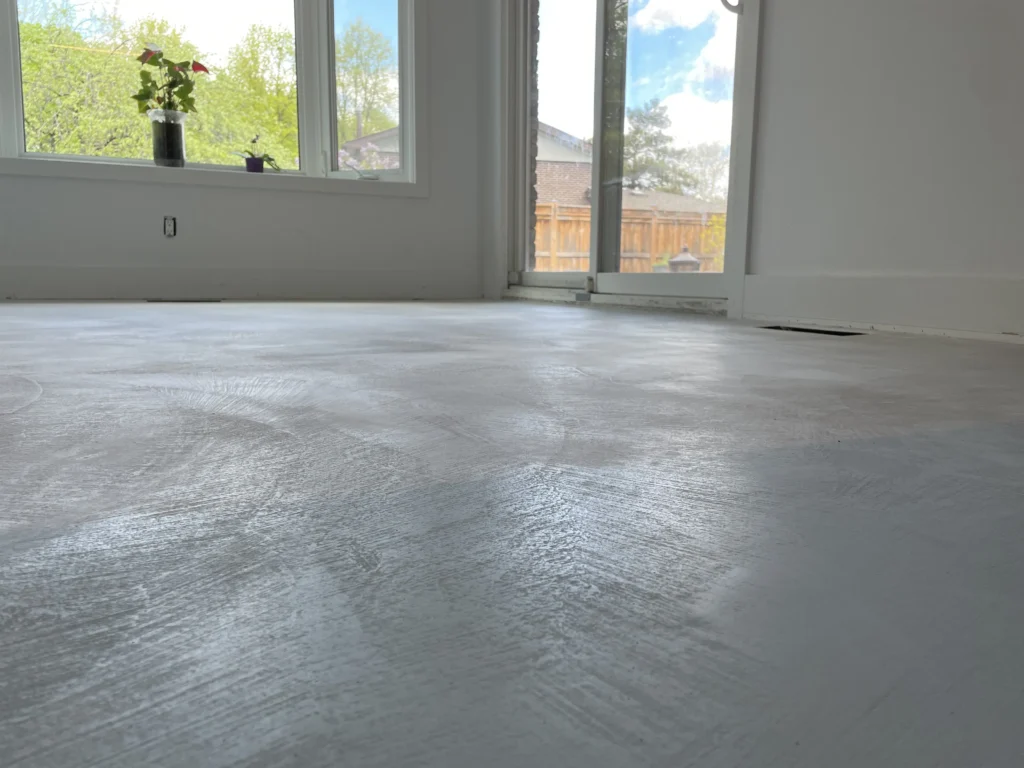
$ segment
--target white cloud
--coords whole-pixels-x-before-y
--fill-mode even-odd
[[[294,30],[295,14],[293,0],[247,0],[243,3],[226,0],[176,0],[172,3],[157,4],[150,0],[96,0],[85,7],[94,10],[117,10],[122,19],[129,23],[153,16],[165,19],[175,26],[186,30],[188,40],[194,43],[216,64],[223,64],[230,49],[242,39],[250,25],[255,23]]]
[[[687,90],[667,97],[662,102],[667,108],[672,124],[668,132],[672,135],[676,145],[681,147],[692,146],[705,143],[731,144],[732,118],[732,101],[709,101],[688,88]]]
[[[672,121],[669,131],[677,146],[693,146],[704,143],[731,144],[733,103],[731,99],[712,101],[704,97],[706,81],[727,78],[734,72],[737,35],[737,20],[734,14],[724,12],[718,0],[692,0],[688,3],[677,0],[651,0],[648,4],[635,15],[634,22],[644,31],[657,32],[673,27],[692,29],[711,19],[714,24],[714,33],[690,69],[679,69],[670,79],[681,86],[681,90],[662,99]]]
[[[716,17],[714,35],[704,48],[699,56],[696,69],[709,69],[719,72],[723,71],[732,72],[735,66],[737,35],[737,17],[731,13]]]
[[[591,138],[594,131],[594,91],[597,0],[544,0],[540,4],[541,35],[538,44],[539,120],[579,138]]]
[[[732,101],[711,101],[702,96],[704,80],[730,74],[734,67],[737,28],[735,15],[724,12],[718,0],[651,0],[634,17],[635,23],[646,31],[660,31],[671,26],[696,27],[711,18],[715,24],[714,35],[701,52],[692,68],[680,68],[675,79],[677,92],[662,99],[672,120],[670,132],[678,146],[691,146],[703,143],[731,144]],[[597,0],[543,0],[540,5],[541,36],[538,44],[539,120],[582,139],[593,136],[594,116],[594,57]]]
[[[674,27],[693,29],[713,17],[718,18],[724,11],[719,0],[651,0],[633,16],[635,25],[646,32],[658,32]]]

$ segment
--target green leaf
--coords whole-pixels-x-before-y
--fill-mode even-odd
[[[115,4],[110,2],[112,24],[102,30],[65,24],[55,13],[50,21],[22,25],[25,93],[26,145],[32,151],[116,158],[150,158],[153,149],[149,120],[139,119],[151,108],[175,106],[155,103],[157,95],[166,102],[176,89],[163,87],[173,80],[165,69],[177,56],[196,57],[201,49],[187,32],[176,28],[166,19],[173,4],[149,3],[152,18],[137,22],[118,17]],[[238,160],[229,153],[238,146],[245,149],[259,126],[264,146],[285,170],[292,168],[299,153],[295,81],[290,68],[295,36],[290,32],[266,30],[239,20],[249,30],[235,52],[218,61],[217,76],[196,85],[188,96],[192,112],[202,99],[205,113],[193,116],[188,126],[190,155],[195,161],[213,163]],[[365,132],[391,127],[386,115],[367,108],[363,120]],[[373,88],[360,85],[355,104],[391,103],[392,97],[379,98]],[[147,44],[151,50],[161,46],[164,52],[147,66],[135,60]],[[126,55],[98,58],[93,51],[98,48],[123,50]],[[69,3],[62,1],[56,5],[81,6],[81,0]],[[342,120],[350,121],[354,132],[355,118],[350,114]],[[197,81],[196,73],[189,71],[186,78]],[[186,79],[177,72],[178,88]],[[46,5],[46,0],[26,0],[31,3]],[[361,79],[374,83],[374,74]],[[388,78],[395,67],[387,65]],[[134,113],[126,98],[137,106]],[[154,97],[145,101],[145,92]]]
[[[175,90],[175,94],[179,99],[183,99],[189,96],[194,91],[194,82],[186,80],[182,85]]]

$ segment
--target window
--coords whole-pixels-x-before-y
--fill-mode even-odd
[[[188,161],[203,164],[239,165],[231,153],[243,150],[258,133],[262,150],[275,157],[282,168],[299,169],[297,81],[295,63],[295,17],[291,0],[265,0],[249,4],[244,14],[233,4],[190,0],[157,4],[149,0],[125,0],[67,3],[62,0],[18,0],[25,149],[26,153],[143,160],[152,159],[152,135],[149,121],[131,108],[130,95],[138,90],[140,65],[136,59],[147,45],[154,45],[176,60],[197,59],[209,68],[210,76],[196,76],[197,113],[189,115],[186,131]]]
[[[401,81],[399,75],[398,55],[400,51],[398,5],[394,0],[333,0],[335,33],[334,70],[336,97],[338,156],[339,171],[350,168],[362,171],[398,171],[402,166],[401,106]]]
[[[602,188],[606,206],[601,215],[602,235],[610,253],[606,269],[629,273],[664,273],[678,271],[723,272],[738,18],[716,0],[536,0],[535,79],[537,113],[531,116],[536,138],[534,244],[527,261],[528,270],[540,272],[590,272],[591,266],[595,95],[594,88],[597,6],[603,4],[604,16],[601,95],[603,134],[598,142],[602,152]]]
[[[747,267],[761,0],[525,0],[507,13],[512,27],[511,132],[510,282],[524,286],[582,289],[595,293],[728,300],[729,313],[740,312]]]
[[[534,206],[536,224],[529,268],[538,272],[588,272],[590,267],[590,198],[593,171],[592,142],[594,123],[594,57],[598,0],[540,0],[537,22],[535,87],[537,91],[536,123]]]
[[[283,171],[320,178],[416,182],[414,0],[255,0],[245,3],[199,0],[158,3],[153,0],[0,0],[0,156],[11,157],[136,163],[146,165],[153,162],[153,133],[150,123],[131,100],[140,83],[139,53],[152,46],[174,61],[200,61],[210,72],[195,76],[195,112],[188,115],[185,129],[187,162],[192,165],[243,167],[238,155],[258,135],[260,151],[273,156]],[[16,56],[3,53],[9,40]]]
[[[738,15],[728,12],[719,0],[687,0],[683,2],[606,0],[606,19],[603,92],[601,188],[605,203],[601,225],[606,270],[624,273],[723,272],[727,210]]]

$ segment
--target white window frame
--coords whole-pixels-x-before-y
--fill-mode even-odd
[[[401,169],[360,173],[337,167],[335,103],[333,0],[294,0],[300,153],[301,170],[272,174],[248,174],[240,167],[197,164],[180,169],[162,168],[143,160],[52,155],[25,152],[25,140],[17,0],[0,0],[0,175],[101,180],[150,183],[408,197],[428,197],[428,119],[425,89],[427,78],[427,0],[399,0],[399,68]]]
[[[510,233],[508,270],[510,283],[533,287],[574,289],[614,295],[712,299],[727,299],[729,317],[742,317],[745,280],[748,269],[754,160],[754,146],[757,118],[758,72],[762,0],[745,0],[736,4],[721,0],[727,9],[738,14],[738,32],[733,103],[733,121],[724,273],[626,274],[602,270],[601,265],[612,261],[599,248],[601,193],[600,147],[595,147],[594,153],[591,212],[591,255],[589,272],[557,273],[529,272],[526,267],[529,213],[524,177],[528,167],[530,126],[528,87],[529,58],[528,19],[522,9],[508,8],[506,17],[517,29],[509,62],[508,85],[515,98],[511,100],[508,125],[512,143],[510,176],[520,181],[512,196],[511,220],[516,231]],[[599,137],[604,106],[603,99],[604,1],[598,0],[597,32],[595,46],[595,137]]]

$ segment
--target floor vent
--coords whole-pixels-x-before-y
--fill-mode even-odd
[[[762,327],[762,329],[769,330],[783,331],[832,336],[841,337],[862,336],[867,334],[854,331],[842,331],[817,328],[805,328],[790,326],[783,326],[770,326]]]
[[[222,303],[223,299],[147,299],[146,303]]]

